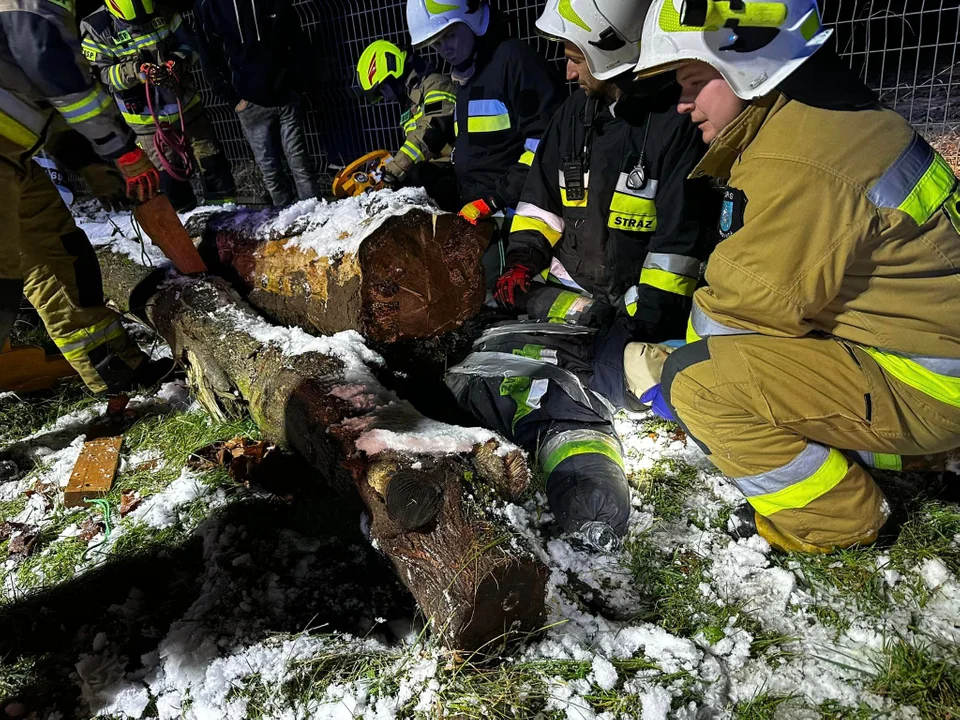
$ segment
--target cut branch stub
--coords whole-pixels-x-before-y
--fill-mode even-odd
[[[442,480],[430,473],[407,471],[400,471],[392,478],[386,490],[385,499],[387,513],[393,521],[406,530],[414,530],[423,528],[436,520],[442,506],[444,490]]]

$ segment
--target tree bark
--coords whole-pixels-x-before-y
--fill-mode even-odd
[[[99,253],[106,294],[121,310],[136,314],[166,338],[178,360],[189,365],[189,375],[207,409],[222,416],[248,411],[269,440],[302,454],[336,489],[359,493],[371,516],[371,539],[388,556],[446,648],[497,654],[501,642],[536,631],[543,620],[547,570],[495,508],[517,498],[526,490],[531,476],[518,450],[501,457],[494,442],[476,445],[470,453],[422,455],[390,450],[363,452],[356,446],[366,431],[381,424],[399,427],[423,420],[411,406],[371,380],[359,386],[338,356],[311,352],[291,357],[272,344],[264,344],[244,329],[262,320],[221,278],[179,278],[164,285],[162,274],[135,264],[126,258],[101,249]]]
[[[193,237],[202,237],[201,255],[213,271],[231,280],[249,302],[274,321],[325,336],[352,328],[373,342],[384,343],[437,336],[455,329],[479,311],[486,294],[481,257],[490,242],[490,230],[473,226],[451,214],[434,215],[422,210],[413,210],[404,215],[389,218],[362,243],[357,253],[325,258],[289,242],[290,238],[255,238],[241,230],[237,212],[198,216],[187,226]]]

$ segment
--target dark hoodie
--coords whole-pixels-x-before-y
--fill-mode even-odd
[[[290,0],[198,0],[195,13],[199,51],[203,73],[217,95],[234,107],[242,100],[269,107],[285,105],[291,101],[291,92],[300,89],[297,82],[299,58],[305,55],[307,39],[301,29],[300,20]]]

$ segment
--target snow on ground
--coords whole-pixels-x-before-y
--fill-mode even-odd
[[[913,713],[868,690],[885,637],[915,633],[949,644],[958,642],[960,583],[940,559],[928,558],[902,575],[884,575],[892,595],[918,582],[929,593],[919,627],[910,603],[895,604],[879,616],[853,611],[836,598],[818,596],[757,537],[734,541],[724,533],[721,510],[738,499],[730,484],[709,467],[701,452],[671,429],[648,427],[647,418],[617,421],[627,451],[628,469],[641,488],[635,495],[628,551],[600,555],[572,539],[557,535],[541,494],[504,510],[518,533],[533,539],[549,569],[547,630],[505,661],[503,673],[517,673],[524,683],[513,700],[522,706],[522,696],[539,697],[544,717],[589,720],[731,717],[731,709],[762,695],[783,696],[814,708],[828,702],[909,719]],[[463,670],[454,670],[447,655],[416,633],[390,641],[383,618],[372,616],[366,621],[371,633],[309,632],[265,637],[252,618],[259,612],[289,613],[323,581],[325,570],[311,561],[322,543],[292,532],[277,549],[278,567],[260,567],[236,547],[246,528],[214,521],[197,527],[203,546],[199,593],[181,617],[165,628],[153,628],[154,649],[137,658],[124,656],[121,638],[101,631],[75,659],[74,679],[87,708],[97,716],[216,719],[257,717],[391,720],[416,717],[435,718],[453,700],[483,704],[483,696],[461,698]],[[654,557],[690,554],[706,561],[697,590],[705,607],[733,608],[724,626],[679,633],[666,629],[651,611],[643,580],[632,569],[631,544],[648,544]],[[223,489],[208,487],[194,471],[186,470],[126,517],[107,547],[78,561],[77,573],[90,571],[119,539],[139,525],[158,530],[189,525],[187,509],[202,501],[206,517],[232,502]],[[642,491],[642,477],[665,464],[681,463],[694,479],[678,513],[666,522]],[[44,457],[45,469],[32,482],[64,485],[84,437]],[[348,666],[367,663],[371,670],[333,672],[317,687],[295,683],[308,669],[339,661]],[[823,602],[848,618],[843,630],[824,624],[814,610]],[[785,637],[780,652],[769,656],[754,649],[759,633]],[[56,511],[31,503],[13,520],[35,522]],[[25,491],[26,481],[0,484],[0,501]],[[118,613],[131,614],[141,599],[135,591]],[[12,572],[6,572],[5,587],[21,597]],[[227,566],[251,573],[239,581],[223,571]],[[163,392],[185,406],[175,387]],[[582,668],[573,678],[562,667]]]

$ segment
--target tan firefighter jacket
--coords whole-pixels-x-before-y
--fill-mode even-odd
[[[948,164],[895,112],[881,108],[859,111],[832,111],[805,105],[777,93],[754,103],[716,138],[691,177],[709,175],[727,181],[720,225],[721,242],[708,261],[705,287],[695,293],[688,340],[714,335],[758,333],[788,338],[820,333],[864,346],[890,375],[960,407],[960,217],[957,181]]]
[[[407,89],[411,104],[401,119],[401,125],[406,136],[405,142],[385,169],[398,180],[403,180],[416,163],[449,156],[451,151],[450,142],[453,138],[453,120],[456,99],[454,85],[449,76],[432,72],[421,79],[411,73],[411,84]]]

